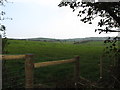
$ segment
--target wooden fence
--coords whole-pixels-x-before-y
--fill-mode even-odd
[[[67,63],[74,63],[75,65],[74,74],[75,78],[74,76],[75,80],[75,83],[76,85],[79,79],[80,74],[79,71],[79,56],[74,57],[76,58],[64,60],[52,61],[43,62],[37,63],[33,63],[33,55],[31,54],[25,54],[27,55],[0,55],[1,56],[2,56],[2,60],[12,60],[21,59],[25,59],[25,88],[34,88],[34,82],[33,84],[34,80],[34,68],[46,67],[47,66],[60,64]]]
[[[34,82],[33,84],[34,80],[34,68],[46,67],[47,66],[60,64],[67,63],[74,63],[75,64],[74,67],[75,65],[74,72],[74,76],[75,84],[76,86],[80,76],[80,69],[79,58],[80,60],[79,56],[77,56],[74,58],[65,60],[51,61],[37,63],[33,63],[34,57],[33,59],[33,54],[27,54],[25,55],[0,55],[1,58],[2,56],[2,60],[14,60],[21,59],[25,59],[25,88],[34,88]],[[103,72],[103,65],[102,58],[104,57],[100,57],[100,65],[99,63],[100,69],[100,80],[103,76],[102,74]]]

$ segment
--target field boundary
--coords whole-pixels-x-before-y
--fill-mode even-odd
[[[41,62],[37,63],[33,63],[34,58],[32,57],[35,55],[31,54],[26,54],[24,55],[0,55],[2,58],[2,60],[12,60],[21,59],[25,59],[25,88],[34,88],[34,70],[35,68],[46,67],[47,66],[60,64],[67,63],[74,63],[74,75],[75,85],[77,85],[79,78],[80,75],[79,70],[79,65],[80,67],[79,62],[80,57],[78,56],[73,57],[75,58],[63,60],[53,61]]]

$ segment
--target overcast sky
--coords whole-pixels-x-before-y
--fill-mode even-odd
[[[62,1],[60,0],[10,0],[14,2],[13,4],[9,3],[4,7],[4,9],[6,12],[6,17],[10,17],[14,19],[12,20],[6,20],[1,23],[4,23],[6,25],[7,29],[7,37],[12,38],[34,38],[38,37],[51,38],[63,39],[72,38],[77,38],[92,37],[111,36],[115,36],[118,34],[116,33],[107,34],[101,33],[103,34],[97,34],[100,32],[94,32],[95,29],[98,28],[97,25],[97,19],[94,21],[92,25],[86,24],[82,22],[81,22],[79,17],[77,17],[77,10],[76,12],[72,12],[72,11],[73,10],[68,7],[58,7],[58,4]]]

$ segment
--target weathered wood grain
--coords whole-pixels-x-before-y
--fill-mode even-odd
[[[25,55],[0,55],[1,58],[2,56],[2,60],[7,60],[20,59],[24,59],[25,57]]]
[[[53,65],[59,64],[68,63],[75,62],[75,59],[71,59],[67,60],[62,60],[54,61],[42,62],[38,63],[34,63],[34,67],[36,68],[48,66]]]
[[[33,55],[31,54],[27,55],[26,54],[25,67],[25,88],[28,88],[26,89],[30,88],[34,88],[34,68],[33,59]]]

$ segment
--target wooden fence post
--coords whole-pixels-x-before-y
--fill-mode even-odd
[[[75,76],[75,86],[77,89],[77,84],[79,80],[80,74],[80,69],[79,58],[81,57],[77,56],[75,58],[75,72],[74,70]]]
[[[33,77],[33,71],[34,67],[33,60],[33,55],[32,54],[28,54],[26,55],[25,66],[25,88],[34,88]]]
[[[103,76],[102,73],[103,75],[102,69],[103,71],[103,67],[102,56],[100,56],[100,78],[101,80]]]

